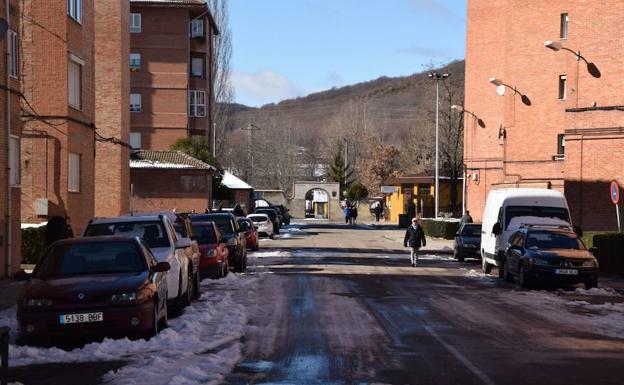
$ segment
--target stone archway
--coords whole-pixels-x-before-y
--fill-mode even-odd
[[[325,219],[329,219],[330,207],[330,195],[325,189],[319,188],[312,188],[306,192],[305,197],[305,217],[308,218]]]

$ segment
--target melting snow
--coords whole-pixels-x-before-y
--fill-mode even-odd
[[[16,332],[15,307],[0,312],[0,326],[11,326],[10,365],[15,366],[59,362],[82,362],[116,360],[128,360],[129,364],[115,372],[112,371],[105,375],[105,381],[117,384],[131,385],[148,383],[157,384],[178,384],[183,385],[219,383],[241,358],[243,329],[247,322],[245,308],[232,300],[232,290],[246,290],[246,286],[254,283],[258,276],[243,276],[231,273],[223,279],[202,284],[205,290],[199,301],[186,308],[184,314],[178,318],[169,320],[169,327],[150,340],[105,339],[101,342],[88,344],[81,348],[67,351],[56,348],[41,348],[15,345]]]

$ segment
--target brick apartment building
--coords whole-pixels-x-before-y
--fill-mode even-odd
[[[24,66],[21,76],[24,99],[22,103],[23,127],[21,153],[22,159],[21,181],[22,189],[21,211],[22,222],[36,223],[45,221],[52,216],[68,216],[75,234],[79,233],[96,212],[96,197],[98,201],[98,210],[105,213],[119,213],[127,211],[129,190],[128,151],[120,150],[118,145],[106,141],[114,136],[119,140],[127,139],[129,117],[126,112],[128,87],[123,84],[129,78],[124,72],[127,61],[122,55],[129,52],[128,37],[123,36],[128,17],[129,7],[126,0],[95,1],[91,0],[50,1],[46,0],[23,0],[22,53]]]
[[[131,93],[130,97],[131,119],[131,143],[136,148],[155,150],[169,150],[172,144],[179,138],[191,135],[205,136],[211,142],[212,123],[213,83],[211,67],[213,38],[218,32],[213,19],[205,2],[201,0],[131,0],[130,30],[131,42],[130,62],[131,70]]]
[[[464,148],[468,177],[467,205],[475,219],[480,219],[489,189],[509,187],[537,187],[557,189],[564,192],[569,202],[573,221],[586,230],[617,230],[615,209],[609,198],[609,182],[614,179],[624,184],[624,160],[619,156],[624,142],[624,96],[620,86],[624,86],[624,58],[621,37],[624,33],[624,2],[616,0],[594,1],[554,0],[550,1],[490,0],[468,0],[465,109],[472,112],[486,123],[483,129],[472,116],[466,116]],[[546,41],[553,41],[550,46],[559,50],[550,49],[544,45]],[[587,62],[594,63],[594,67],[588,67]],[[578,51],[582,57],[577,61]]]
[[[19,26],[21,15],[18,0],[10,0],[8,10],[5,2],[0,2],[0,17],[8,22],[8,30],[1,37],[0,45],[5,56],[5,60],[0,60],[0,78],[3,86],[0,92],[0,224],[0,277],[8,276],[19,269],[20,257],[20,244],[21,240],[20,231],[20,159],[19,155],[21,127],[20,108],[20,99],[19,95],[21,91],[20,74],[20,61],[19,51],[20,31]]]

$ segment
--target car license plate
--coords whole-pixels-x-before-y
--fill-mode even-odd
[[[60,324],[88,323],[91,322],[103,322],[103,312],[96,312],[94,313],[89,313],[71,314],[61,315],[59,316]]]
[[[555,269],[555,274],[564,275],[578,275],[578,270],[574,269]]]

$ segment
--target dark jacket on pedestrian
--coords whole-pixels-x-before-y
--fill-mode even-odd
[[[416,224],[416,226],[412,225],[409,226],[406,232],[404,240],[404,246],[406,247],[408,246],[412,248],[418,248],[426,246],[426,241],[424,231],[420,224]]]

